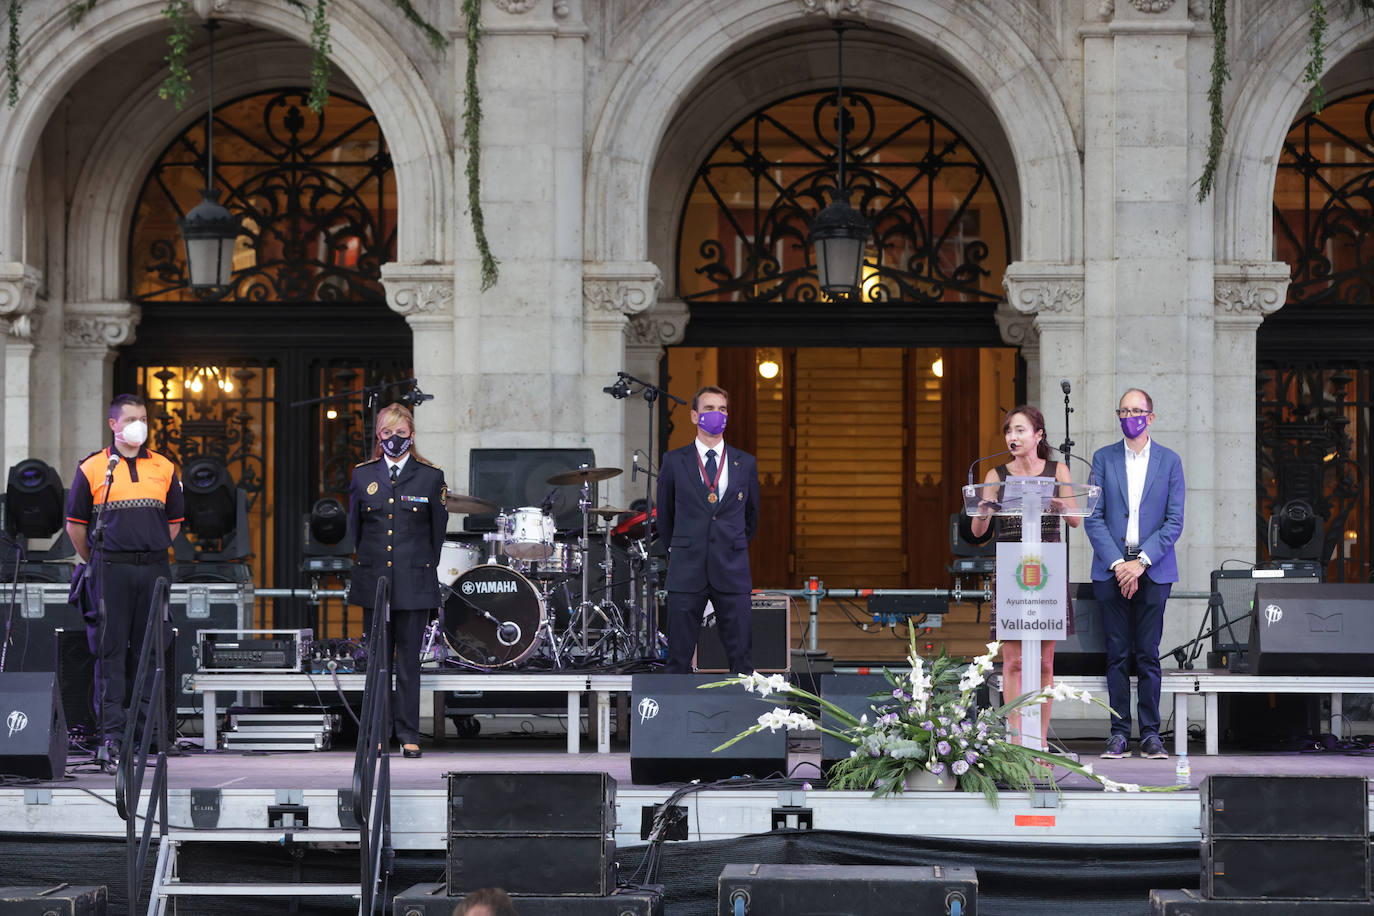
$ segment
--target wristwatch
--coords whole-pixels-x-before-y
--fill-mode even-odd
[[[1136,560],[1141,563],[1143,569],[1148,568],[1151,564],[1147,557],[1143,555],[1137,555]]]

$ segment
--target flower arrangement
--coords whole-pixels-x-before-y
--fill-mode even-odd
[[[1052,700],[1076,700],[1109,708],[1086,691],[1062,683],[1024,694],[999,707],[978,709],[974,694],[985,681],[1002,644],[989,642],[986,653],[964,666],[944,653],[929,663],[918,654],[913,630],[908,658],[912,670],[908,673],[883,672],[891,686],[890,694],[875,694],[871,713],[857,716],[791,683],[782,675],[748,674],[701,686],[708,688],[739,685],[777,707],[760,715],[756,724],[715,749],[720,750],[764,729],[818,730],[854,745],[850,755],[836,763],[828,773],[831,789],[872,789],[875,798],[902,791],[908,775],[923,770],[938,776],[953,777],[964,791],[981,792],[991,804],[997,804],[999,784],[1026,791],[1050,774],[1052,764],[1085,776],[1109,791],[1172,791],[1177,786],[1149,787],[1117,782],[1063,755],[1021,746],[1008,720],[1013,712]]]

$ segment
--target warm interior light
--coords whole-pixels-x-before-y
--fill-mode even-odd
[[[337,419],[338,415],[337,409],[332,408],[326,409],[326,418],[330,420]]]
[[[779,374],[780,368],[778,363],[771,359],[765,359],[758,364],[758,372],[761,377],[765,379],[773,379]]]
[[[931,370],[934,376],[941,379],[943,376],[943,360],[941,356],[933,362],[931,366]]]
[[[198,374],[192,381],[189,387],[193,392],[200,393],[203,389],[203,382]]]

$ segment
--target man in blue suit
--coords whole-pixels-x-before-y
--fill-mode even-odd
[[[1092,458],[1093,480],[1102,487],[1101,498],[1084,526],[1094,549],[1092,572],[1094,594],[1101,609],[1106,646],[1109,703],[1115,713],[1103,758],[1126,757],[1131,730],[1129,667],[1133,657],[1137,673],[1137,710],[1141,757],[1163,759],[1169,757],[1158,734],[1161,672],[1158,656],[1166,601],[1178,576],[1175,545],[1183,527],[1185,484],[1181,460],[1175,452],[1150,440],[1149,430],[1155,419],[1151,397],[1141,389],[1128,389],[1120,400],[1117,414],[1125,439],[1097,451]]]
[[[713,605],[721,641],[732,673],[752,673],[749,545],[758,527],[759,488],[755,457],[723,443],[723,434],[728,417],[728,396],[723,389],[708,385],[699,390],[692,400],[691,418],[699,433],[693,443],[664,454],[657,487],[657,527],[670,552],[666,584],[668,595],[668,673],[690,673],[707,600]]]

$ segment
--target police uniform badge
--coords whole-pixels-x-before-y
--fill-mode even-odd
[[[367,495],[374,495],[377,493],[379,488],[377,482],[373,481],[374,482],[370,482],[366,488]]]

